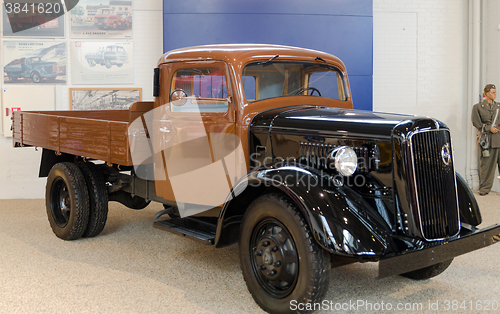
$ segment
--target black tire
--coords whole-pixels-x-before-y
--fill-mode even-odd
[[[402,274],[401,275],[401,276],[417,280],[423,280],[431,278],[436,276],[440,274],[446,270],[450,265],[454,259],[450,259],[450,260],[426,267]]]
[[[82,237],[94,237],[101,233],[105,226],[108,214],[108,193],[104,178],[102,174],[94,164],[90,163],[77,163],[84,176],[89,195],[89,218],[87,228]]]
[[[42,77],[37,72],[33,72],[35,73],[32,73],[31,78],[34,83],[40,83],[42,79]]]
[[[9,72],[10,73],[7,73],[8,78],[10,82],[12,82],[17,81],[17,77],[13,77],[15,76],[13,74]]]
[[[53,166],[47,178],[46,193],[46,208],[49,222],[52,229],[56,236],[64,240],[74,240],[80,238],[84,233],[87,227],[89,215],[89,201],[88,192],[84,177],[82,173],[76,164],[68,162],[62,162]]]
[[[306,222],[294,204],[284,197],[277,194],[268,194],[260,197],[250,204],[243,218],[239,242],[239,251],[241,267],[247,286],[254,299],[259,306],[270,313],[292,313],[290,301],[295,301],[299,303],[311,303],[320,301],[325,294],[328,288],[330,264],[329,259],[329,254],[316,243]]]
[[[106,69],[107,67],[108,69],[112,67],[112,64],[110,60],[108,59],[106,59],[105,62]]]
[[[122,67],[123,65],[123,63],[119,63],[118,62],[117,67]]]

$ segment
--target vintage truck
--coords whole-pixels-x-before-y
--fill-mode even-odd
[[[40,57],[28,57],[26,58],[17,59],[12,61],[4,67],[4,73],[8,78],[10,83],[11,82],[15,81],[19,78],[30,78],[34,83],[38,83],[42,82],[42,79],[54,79],[58,76],[64,75],[59,66],[57,62],[47,61]]]
[[[64,241],[95,236],[103,229],[107,219],[108,201],[117,201],[131,208],[142,209],[152,201],[163,203],[164,209],[154,217],[154,226],[219,248],[238,243],[241,268],[248,288],[257,303],[269,313],[292,313],[292,305],[319,302],[328,288],[331,267],[353,262],[379,262],[379,278],[400,274],[413,279],[426,279],[440,274],[450,265],[454,257],[498,242],[500,231],[498,224],[479,230],[475,228],[483,221],[475,198],[464,179],[455,172],[450,132],[446,125],[432,118],[354,110],[345,65],[337,58],[324,52],[284,46],[235,44],[192,47],[171,51],[162,56],[154,73],[154,102],[137,102],[126,111],[79,111],[15,112],[13,116],[13,142],[15,147],[37,146],[43,148],[39,177],[47,177],[46,208],[52,230]]]
[[[85,56],[85,58],[90,67],[94,67],[98,64],[105,66],[109,69],[114,65],[116,65],[119,67],[123,66],[124,63],[128,63],[128,54],[122,46],[114,45],[110,45],[105,48],[101,47],[98,52],[88,53]]]
[[[114,9],[110,8],[100,8],[97,12],[94,18],[94,25],[98,27],[98,29],[126,29],[132,27],[132,20],[131,15],[125,14],[119,15]]]

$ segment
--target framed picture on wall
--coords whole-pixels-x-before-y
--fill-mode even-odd
[[[33,3],[28,3],[26,0],[22,1],[13,1],[9,0],[4,2],[2,7],[3,27],[3,37],[65,37],[65,25],[64,10],[62,4],[58,1]]]
[[[70,110],[127,110],[133,103],[142,101],[142,88],[70,88]]]
[[[3,48],[4,75],[3,79],[5,84],[66,84],[66,43],[51,41],[3,41]]]
[[[72,83],[77,85],[86,84],[84,85],[107,84],[134,84],[134,69],[133,42],[106,42],[100,41],[96,42],[80,41],[71,42],[72,70]]]
[[[78,4],[71,10],[71,38],[84,38],[88,39],[103,38],[132,38],[133,6],[133,1],[93,0],[80,0]]]

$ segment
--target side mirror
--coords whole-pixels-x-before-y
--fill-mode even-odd
[[[154,74],[153,91],[153,97],[159,97],[161,88],[160,85],[160,70],[159,68],[155,68],[154,70]]]
[[[187,101],[188,94],[182,89],[174,89],[174,90],[170,95],[170,102],[171,102],[176,106],[183,106]]]

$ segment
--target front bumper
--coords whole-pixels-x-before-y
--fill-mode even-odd
[[[458,237],[449,241],[442,241],[435,244],[435,245],[382,258],[379,263],[379,272],[378,279],[409,272],[449,260],[457,256],[500,242],[500,223],[483,229],[477,230],[470,234]]]
[[[113,59],[115,60],[111,60],[111,62],[113,65],[122,64],[128,63],[128,59]]]

